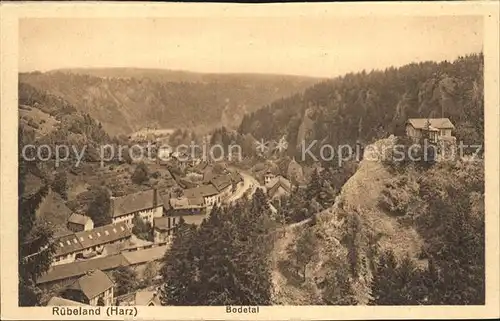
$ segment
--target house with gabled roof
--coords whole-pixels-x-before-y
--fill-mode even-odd
[[[232,176],[229,174],[224,174],[213,177],[210,181],[210,184],[214,186],[218,193],[218,202],[219,202],[229,196],[231,193],[233,185]]]
[[[43,290],[47,290],[56,287],[62,287],[67,286],[83,275],[88,271],[98,269],[105,272],[111,271],[121,266],[127,266],[130,264],[120,252],[119,254],[96,258],[88,260],[77,261],[70,263],[53,266],[36,280],[38,286]]]
[[[447,118],[409,118],[406,123],[406,135],[416,141],[423,137],[424,134],[428,134],[429,139],[434,142],[437,142],[440,138],[447,137],[452,137],[452,132],[455,127],[451,121]]]
[[[92,230],[94,226],[94,224],[91,218],[87,216],[75,213],[72,213],[68,219],[67,225],[68,229],[74,232],[76,232]]]
[[[89,231],[84,231],[76,233],[75,234],[81,244],[83,249],[87,251],[98,251],[103,249],[104,245],[120,243],[130,239],[132,234],[131,230],[131,226],[124,222],[123,222],[101,226]]]
[[[184,196],[188,198],[195,199],[199,199],[199,198],[203,199],[205,206],[212,206],[216,204],[220,203],[219,191],[211,184],[201,185],[197,187],[184,190]]]
[[[202,197],[193,197],[189,198],[184,196],[177,198],[170,198],[170,207],[165,216],[159,218],[155,218],[153,226],[154,232],[154,239],[155,243],[159,243],[167,241],[174,231],[176,226],[180,223],[181,216],[187,224],[192,224],[199,225],[208,214],[208,209]]]
[[[135,216],[138,215],[144,220],[153,225],[153,217],[161,217],[163,214],[163,200],[156,189],[149,189],[151,190],[141,191],[123,196],[119,197],[111,197],[111,214],[113,223],[126,222],[130,225],[133,225],[132,221]]]
[[[130,226],[125,222],[120,222],[120,223],[101,226],[91,230],[74,233],[60,237],[54,241],[55,252],[52,265],[64,264],[73,262],[79,258],[84,258],[94,252],[98,252],[102,251],[105,245],[123,242],[130,239],[132,234]]]
[[[112,271],[122,266],[132,267],[139,275],[150,262],[155,262],[161,260],[168,247],[163,241],[163,244],[151,244],[138,247],[123,249],[120,253],[86,260],[76,261],[71,263],[52,266],[36,280],[37,286],[46,291],[50,291],[53,289],[58,289],[69,285],[89,271],[94,270],[100,270],[108,274],[112,274]]]
[[[98,306],[100,301],[101,301],[104,306],[114,305],[114,284],[110,277],[99,269],[88,271],[81,277],[66,288],[62,294],[63,298],[79,302],[93,306]]]
[[[267,191],[267,195],[268,195],[270,199],[276,199],[282,197],[280,196],[288,195],[291,193],[292,189],[292,185],[290,181],[282,176],[277,176],[270,180],[265,186]]]

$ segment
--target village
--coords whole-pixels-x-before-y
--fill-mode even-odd
[[[209,215],[213,207],[228,205],[244,197],[248,198],[260,187],[270,199],[269,206],[273,213],[277,211],[271,201],[290,194],[293,184],[275,168],[267,166],[257,166],[248,172],[228,165],[224,162],[209,162],[194,158],[186,158],[172,152],[155,162],[140,162],[136,164],[110,165],[106,168],[98,168],[93,164],[87,164],[82,168],[73,171],[70,175],[73,180],[70,184],[77,187],[76,180],[102,184],[111,190],[110,198],[109,224],[97,226],[88,213],[71,211],[56,193],[50,191],[40,207],[37,214],[45,219],[55,227],[54,241],[55,251],[50,269],[36,283],[44,292],[48,305],[159,305],[158,290],[160,262],[171,245],[172,238],[177,226],[181,221],[198,227]],[[116,286],[112,276],[115,271],[123,268],[132,269],[137,276],[139,284],[144,284],[133,292],[117,295]],[[157,177],[152,184],[138,185],[130,182],[130,174],[124,179],[125,168],[133,169],[134,165],[145,167]],[[134,233],[134,224],[138,223],[150,229],[151,239]],[[289,172],[293,177],[301,167],[294,161],[289,167]],[[77,199],[82,192],[79,187],[76,192],[69,191],[68,199]]]
[[[475,306],[475,312],[491,310],[491,278],[491,232],[492,176],[491,129],[491,95],[484,95],[493,81],[491,58],[497,48],[485,39],[498,35],[490,29],[499,19],[486,6],[464,16],[454,8],[452,14],[417,14],[413,8],[387,14],[369,9],[353,16],[328,9],[277,8],[277,15],[249,7],[242,10],[224,7],[175,13],[175,9],[158,7],[130,18],[119,12],[94,19],[86,13],[56,16],[33,10],[41,16],[22,15],[20,5],[10,9],[15,31],[9,41],[12,82],[7,85],[5,134],[2,173],[2,204],[5,214],[2,253],[6,253],[2,304],[14,306],[5,319],[22,319],[26,310],[39,319],[57,316],[130,315],[136,319],[156,314],[172,318],[202,315],[207,307],[220,318],[244,318],[250,314],[278,313],[282,319],[308,319],[312,308],[327,319],[339,308],[385,306]]]
[[[198,227],[209,215],[214,206],[228,205],[244,197],[249,198],[259,187],[267,194],[271,211],[276,214],[277,210],[275,206],[282,196],[288,195],[304,181],[303,168],[294,160],[290,161],[284,173],[275,166],[270,166],[265,162],[257,164],[247,171],[224,162],[209,162],[170,151],[159,160],[147,163],[140,162],[149,172],[153,171],[157,177],[154,183],[140,186],[120,179],[125,169],[117,167],[113,172],[109,168],[99,169],[97,176],[85,174],[85,168],[78,174],[89,179],[97,179],[113,191],[110,196],[109,224],[96,226],[90,216],[72,211],[53,193],[48,195],[49,209],[43,202],[38,214],[57,225],[54,242],[55,248],[51,269],[36,281],[46,295],[48,305],[159,305],[158,287],[162,279],[158,276],[161,267],[159,262],[165,255],[171,244],[176,228],[181,221]],[[446,142],[454,144],[454,137],[450,135],[454,125],[447,119],[408,119],[406,126],[406,135],[416,142],[426,133],[433,142]],[[117,293],[113,272],[122,268],[132,269],[142,285],[130,293]],[[137,223],[149,228],[150,238],[144,238],[134,227]],[[65,212],[66,220],[60,220]]]

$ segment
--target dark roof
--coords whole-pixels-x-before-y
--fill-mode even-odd
[[[75,213],[72,213],[68,219],[68,223],[70,223],[84,225],[91,219],[87,216]]]
[[[204,207],[204,202],[202,197],[182,197],[178,198],[171,198],[170,201],[170,207],[175,210],[182,209],[198,209]]]
[[[66,289],[78,290],[82,292],[88,299],[91,299],[102,293],[108,289],[113,286],[113,282],[105,273],[100,270],[96,269],[97,270],[91,270],[77,280]]]
[[[37,279],[37,284],[41,284],[80,276],[90,270],[97,269],[104,271],[118,268],[120,266],[127,266],[130,264],[122,254],[113,255],[75,262],[66,264],[62,264],[51,267],[47,272]]]
[[[165,216],[161,217],[155,217],[153,220],[153,224],[154,228],[157,229],[165,231],[169,229],[168,224],[169,217]]]
[[[110,224],[98,227],[91,230],[78,232],[75,234],[81,244],[83,248],[89,248],[94,246],[98,246],[102,244],[113,242],[131,236],[131,229],[126,222],[118,222],[120,223]]]
[[[415,128],[420,129],[424,129],[426,126],[428,120],[430,122],[430,126],[439,129],[451,129],[455,128],[451,121],[447,118],[411,118],[407,120],[407,123],[409,123]]]
[[[218,194],[217,190],[213,185],[209,184],[210,185],[202,185],[198,187],[193,188],[184,190],[184,196],[188,197],[189,198],[193,198],[211,196]]]
[[[55,251],[54,255],[57,256],[65,255],[78,251],[83,250],[83,247],[76,235],[74,233],[58,238],[55,242]]]
[[[217,176],[210,180],[210,183],[216,188],[218,192],[220,192],[229,186],[233,185],[232,184],[232,182],[231,175],[227,174],[223,174],[225,175],[221,175]]]
[[[163,201],[159,194],[157,190],[152,189],[145,191],[141,191],[131,194],[120,197],[111,198],[111,203],[113,211],[112,213],[113,217],[117,217],[125,215],[139,211],[156,207],[163,206]],[[156,205],[153,204],[156,198]]]
[[[131,230],[126,222],[120,222],[115,224],[111,224],[95,228],[91,230],[74,233],[62,236],[55,240],[55,256],[67,255],[67,254],[86,249],[92,247],[122,239],[131,236]]]
[[[180,186],[184,188],[192,188],[196,187],[196,184],[186,179],[182,178],[181,178],[177,181]]]

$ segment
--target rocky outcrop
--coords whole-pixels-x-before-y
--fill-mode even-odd
[[[357,303],[361,305],[367,304],[370,298],[370,286],[372,275],[371,265],[375,251],[392,250],[400,259],[407,254],[415,258],[420,252],[423,241],[413,228],[404,226],[398,222],[396,218],[380,207],[379,202],[386,183],[394,177],[385,167],[382,162],[387,152],[395,142],[395,138],[391,137],[376,142],[365,149],[364,159],[360,163],[357,171],[345,184],[332,207],[317,214],[315,226],[302,225],[301,229],[313,229],[318,238],[317,252],[314,261],[309,267],[307,280],[301,287],[304,291],[301,296],[297,292],[296,286],[284,285],[281,275],[275,275],[280,281],[280,292],[286,298],[277,298],[285,301],[289,304],[307,304],[305,298],[313,293],[321,293],[321,283],[325,282],[332,265],[332,261],[345,263],[355,247],[356,264],[359,272],[356,276],[351,278],[351,284]],[[303,232],[295,226],[287,229],[288,242],[292,242]],[[353,231],[352,226],[353,220],[357,222],[356,235],[352,235]],[[356,240],[349,245],[344,241],[349,238]],[[286,297],[286,293],[296,293],[290,297]]]

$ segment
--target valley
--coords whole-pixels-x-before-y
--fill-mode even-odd
[[[420,63],[380,71],[362,72],[325,80],[313,78],[250,74],[216,75],[141,69],[69,69],[19,75],[19,149],[31,145],[88,147],[79,167],[73,158],[56,167],[56,160],[30,161],[20,159],[20,219],[24,267],[47,251],[54,252],[43,259],[44,272],[22,291],[41,293],[35,303],[44,305],[54,299],[77,300],[67,294],[68,285],[101,271],[116,284],[116,296],[107,298],[107,305],[132,301],[139,292],[157,305],[424,305],[484,304],[484,160],[470,156],[444,159],[446,150],[456,150],[459,142],[484,144],[483,55],[473,54],[449,63]],[[396,146],[408,151],[412,145],[420,156],[427,152],[425,139],[440,148],[430,160],[394,159]],[[325,145],[338,152],[341,146],[361,147],[359,158],[340,153],[323,158]],[[100,153],[104,145],[112,149],[125,147],[125,158],[115,155],[104,162]],[[178,148],[190,142],[217,151],[217,156]],[[301,142],[318,142],[311,151],[319,160],[304,159]],[[43,247],[36,247],[39,233],[46,237]],[[240,148],[234,158],[228,154],[234,144]],[[130,151],[135,148],[144,151],[139,157]],[[448,281],[460,277],[461,283]]]
[[[206,132],[217,126],[235,127],[239,125],[241,115],[246,112],[250,113],[278,99],[286,97],[303,90],[322,79],[304,77],[257,74],[232,74],[222,75],[202,74],[164,70],[136,69],[103,69],[85,70],[59,70],[43,73],[37,72],[20,74],[20,82],[42,91],[60,97],[72,105],[79,111],[88,114],[105,126],[108,133],[115,135],[122,134],[128,135],[145,127],[184,129],[195,129],[200,132]]]

